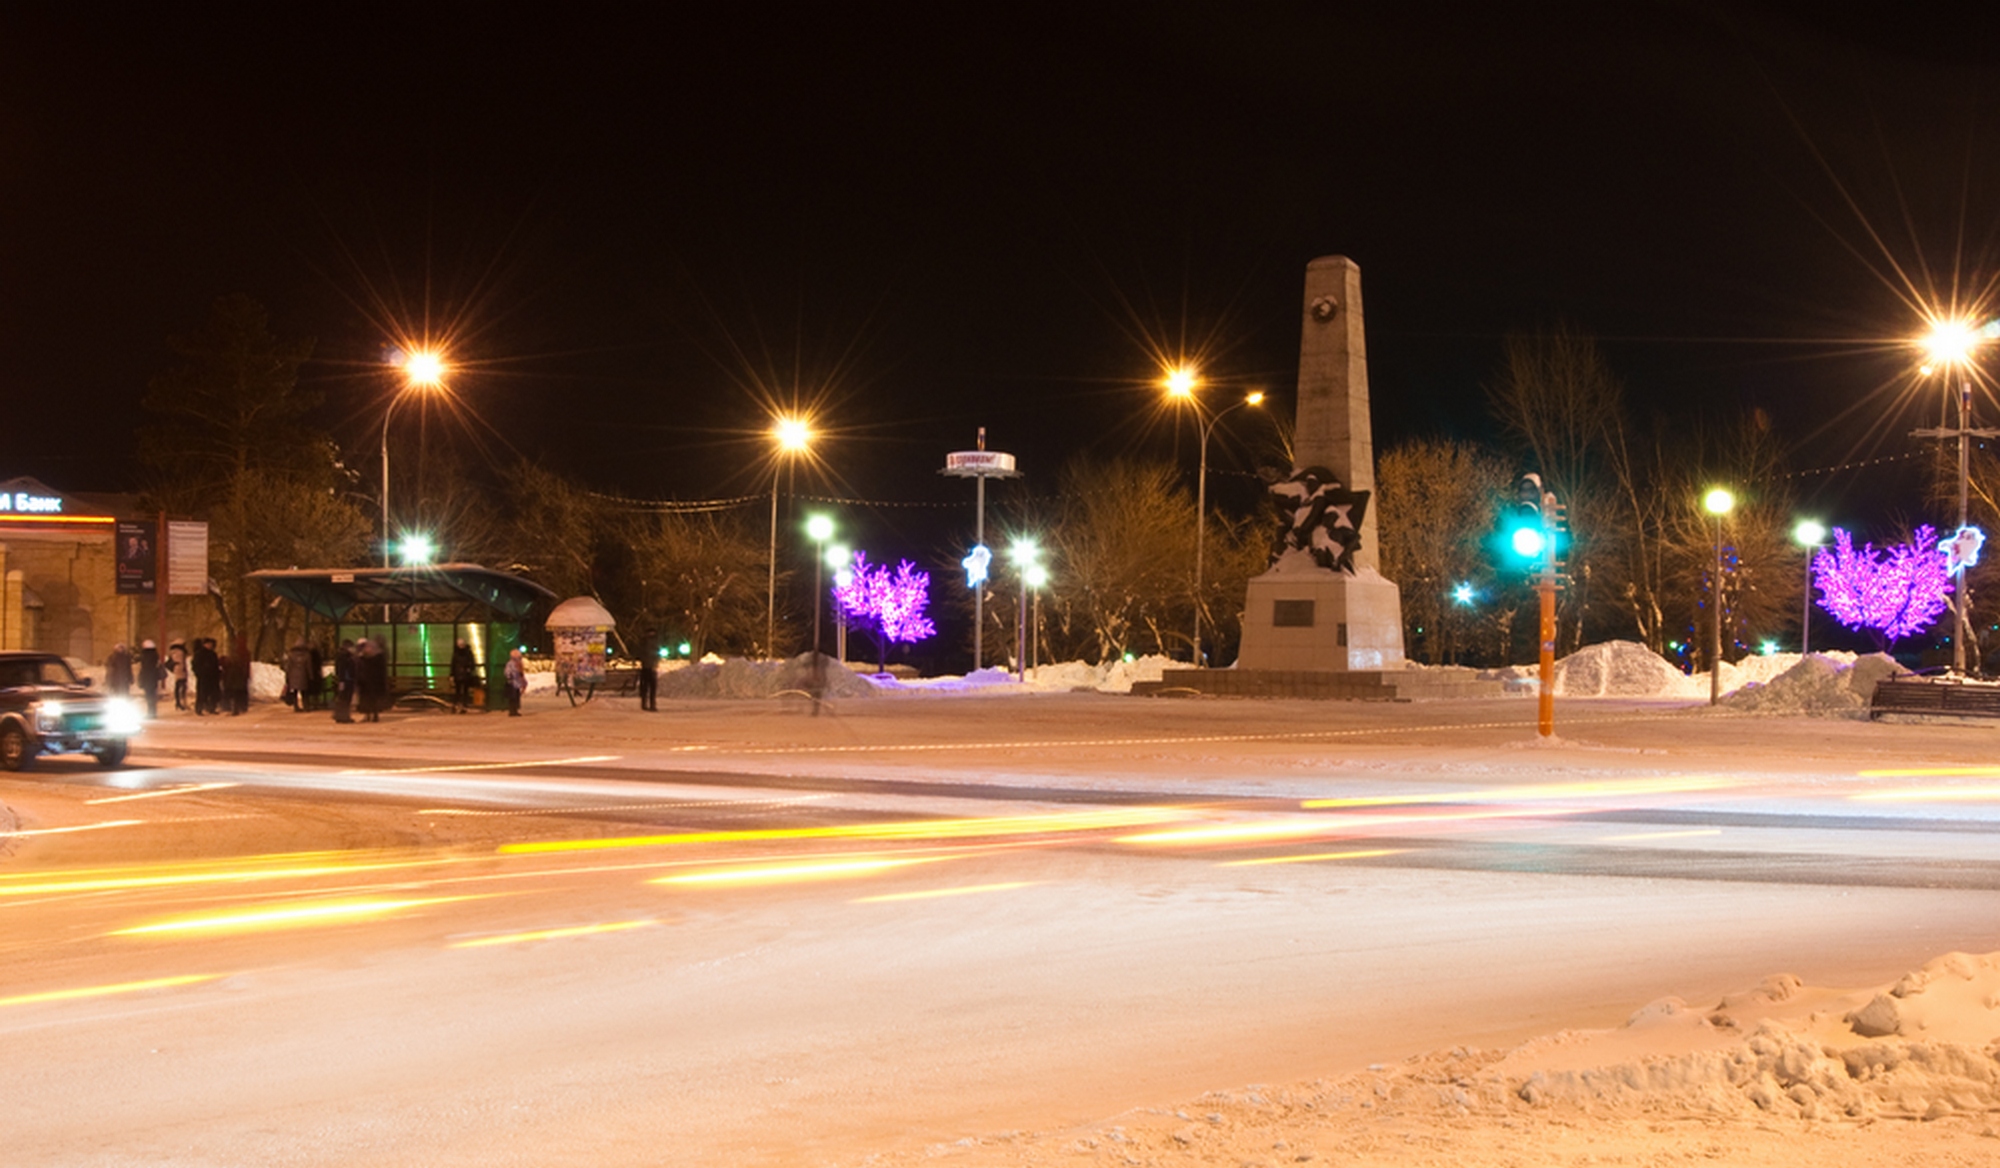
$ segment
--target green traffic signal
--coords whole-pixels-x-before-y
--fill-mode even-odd
[[[1540,528],[1538,518],[1533,526],[1518,526],[1513,529],[1509,538],[1510,547],[1519,556],[1525,559],[1539,559],[1547,546],[1547,536]]]

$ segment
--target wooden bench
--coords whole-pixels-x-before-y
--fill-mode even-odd
[[[2000,685],[1916,678],[1884,679],[1876,688],[1870,706],[1871,719],[1886,713],[1971,717],[2000,717]]]

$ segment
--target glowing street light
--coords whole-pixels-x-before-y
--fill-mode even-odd
[[[1707,492],[1703,499],[1703,508],[1716,517],[1713,571],[1710,583],[1711,633],[1711,706],[1719,702],[1720,690],[1722,585],[1722,532],[1724,519],[1734,509],[1735,497],[1728,489],[1718,487]]]
[[[1794,528],[1793,537],[1806,550],[1802,610],[1801,655],[1810,653],[1810,625],[1812,602],[1812,566],[1815,552],[1823,545],[1828,532],[1824,525],[1815,520],[1807,519],[1799,522]]]
[[[1028,595],[1031,584],[1030,577],[1037,569],[1041,549],[1037,541],[1027,536],[1014,540],[1009,551],[1009,558],[1016,567],[1020,578],[1020,599],[1017,620],[1017,680],[1025,681],[1027,650]]]
[[[852,583],[853,575],[851,566],[853,557],[852,549],[843,544],[834,544],[823,549],[822,561],[833,573],[834,584],[838,588],[846,588]],[[836,629],[836,659],[844,664],[846,660],[847,644],[847,626],[845,610],[841,605],[835,603]]]
[[[832,518],[824,514],[813,514],[808,517],[805,526],[808,537],[815,543],[815,580],[812,594],[814,611],[811,649],[814,675],[814,713],[818,713],[818,702],[824,690],[822,658],[820,650],[821,632],[823,573],[826,563],[826,544],[835,534],[835,524]]]
[[[1202,589],[1205,549],[1206,480],[1208,443],[1213,431],[1224,416],[1240,408],[1260,406],[1266,396],[1260,391],[1250,392],[1241,400],[1211,414],[1205,413],[1199,399],[1194,392],[1200,380],[1191,368],[1182,366],[1168,372],[1164,382],[1169,397],[1177,401],[1185,401],[1195,410],[1199,436],[1199,465],[1197,481],[1197,543],[1193,575],[1194,622],[1191,660],[1195,669],[1202,666],[1202,633],[1205,608]]]
[[[429,536],[419,533],[412,533],[404,536],[397,548],[405,566],[421,566],[430,564],[434,559],[437,549],[435,543]]]
[[[793,414],[781,414],[774,417],[771,434],[779,456],[774,465],[770,527],[767,594],[767,633],[764,649],[767,660],[775,654],[775,588],[779,487],[782,474],[789,460],[807,452],[815,435],[807,418]]]
[[[1954,430],[1941,427],[1912,431],[1912,437],[1957,438],[1959,471],[1959,532],[1965,532],[1969,523],[1969,439],[2000,437],[2000,430],[1973,427],[1971,423],[1971,368],[1983,344],[2000,336],[2000,319],[1979,326],[1966,319],[1936,318],[1931,323],[1930,331],[1916,342],[1927,358],[1920,371],[1925,377],[1935,372],[1943,374],[1949,391],[1952,376],[1956,374],[1958,394],[1958,425]],[[1953,598],[1954,620],[1954,671],[1962,677],[1966,672],[1966,589],[1962,566],[1957,572]]]
[[[393,394],[385,410],[381,440],[382,483],[381,488],[381,529],[383,567],[391,567],[390,488],[389,429],[396,407],[409,392],[446,392],[444,380],[449,368],[442,354],[433,349],[419,349],[404,354],[399,364],[404,376],[404,385]]]

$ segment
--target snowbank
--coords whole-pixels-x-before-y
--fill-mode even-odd
[[[962,676],[898,679],[876,674],[868,678],[879,689],[937,693],[978,692],[987,695],[1010,692],[1035,693],[1090,691],[1109,693],[1129,693],[1135,681],[1160,681],[1164,670],[1176,664],[1171,659],[1154,654],[1129,660],[1118,660],[1094,666],[1080,661],[1047,664],[1028,670],[1024,681],[1017,681],[1011,671],[990,666]]]
[[[660,674],[658,694],[664,698],[764,698],[787,692],[810,692],[815,682],[812,654],[803,654],[780,662],[730,658],[711,663],[707,660]],[[875,685],[822,655],[820,678],[824,696],[831,698],[865,697],[874,695]]]
[[[1810,990],[1790,974],[1768,978],[1755,990],[1727,997],[1710,1011],[1695,1010],[1673,997],[1642,1008],[1618,1031],[1561,1034],[1527,1043],[1496,1064],[1493,1071],[1520,1100],[1532,1105],[1566,1102],[1724,1115],[1774,1114],[1804,1119],[1937,1118],[1958,1113],[1980,1115],[2000,1106],[2000,954],[1948,953],[1884,988],[1845,995]],[[1604,1053],[1627,1057],[1599,1062]]]
[[[1865,717],[1877,685],[1884,679],[1906,671],[1883,653],[1842,661],[1830,656],[1816,654],[1800,658],[1788,669],[1764,682],[1749,682],[1727,695],[1720,704],[1738,711],[1780,714],[1802,714]]]

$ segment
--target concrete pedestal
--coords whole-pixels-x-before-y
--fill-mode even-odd
[[[1240,651],[1236,666],[1238,670],[1319,671],[1349,672],[1400,669],[1404,664],[1399,592],[1396,585],[1368,567],[1352,575],[1321,569],[1317,565],[1295,566],[1289,556],[1272,569],[1249,580]]]

